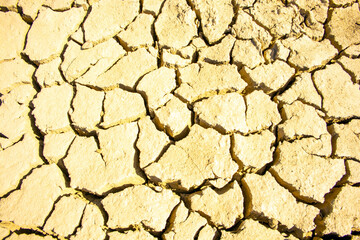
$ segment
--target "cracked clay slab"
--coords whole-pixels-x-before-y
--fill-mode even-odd
[[[117,0],[103,0],[101,1],[97,1],[91,5],[92,9],[90,13],[83,24],[84,33],[86,42],[90,42],[94,44],[97,44],[114,36],[127,26],[136,16],[139,12],[140,3],[136,0],[119,1]],[[124,8],[127,11],[123,11]]]
[[[104,111],[103,120],[100,125],[105,128],[108,128],[113,126],[130,122],[134,121],[146,115],[146,109],[144,104],[144,100],[140,94],[131,92],[118,88],[113,90],[112,90],[105,93],[105,98],[103,107]],[[131,102],[131,106],[127,105]]]
[[[220,228],[230,228],[235,224],[237,220],[241,219],[244,215],[244,199],[243,194],[238,183],[235,181],[231,182],[226,188],[215,190],[209,187],[206,188],[198,192],[193,193],[187,196],[187,200],[190,204],[190,208],[208,218],[211,223]]]
[[[114,231],[109,233],[108,232],[109,240],[136,240],[140,239],[145,240],[154,240],[158,239],[156,238],[142,228],[139,230],[134,231],[118,232]]]
[[[0,12],[0,22],[2,23],[2,27],[0,29],[0,34],[3,38],[0,43],[0,60],[9,60],[19,56],[24,47],[25,39],[27,33],[30,26],[24,21],[22,19],[20,15],[16,13],[12,12]]]
[[[138,128],[136,123],[129,123],[97,132],[100,145],[99,150],[94,137],[81,137],[77,136],[71,145],[67,155],[63,161],[65,166],[69,173],[70,179],[70,184],[73,188],[80,189],[96,194],[101,195],[114,188],[129,184],[142,184],[145,180],[139,175],[135,165],[135,150],[134,145],[138,132]],[[113,138],[114,135],[123,136],[123,138]]]
[[[167,240],[179,240],[184,238],[187,239],[194,239],[198,232],[208,221],[197,212],[190,212],[188,208],[187,209],[182,201],[175,209],[169,219],[173,219],[168,229],[166,229],[162,239]]]
[[[352,158],[360,161],[359,147],[360,141],[360,120],[354,119],[349,122],[350,123],[344,124],[334,124],[330,126],[330,131],[332,135],[335,146],[334,152],[336,156],[341,157],[348,158]]]
[[[35,125],[39,128],[41,132],[45,133],[54,132],[59,132],[70,129],[70,124],[69,120],[68,113],[73,95],[73,87],[67,84],[63,84],[59,86],[55,86],[48,88],[43,88],[36,96],[32,103],[34,105],[34,109],[32,113],[35,119]]]
[[[62,236],[66,237],[70,235],[74,232],[76,227],[80,224],[81,219],[86,206],[86,202],[80,199],[73,196],[64,196],[55,204],[54,209],[50,216],[47,220],[44,226],[44,230],[53,232]]]
[[[284,185],[291,185],[289,187],[301,199],[312,202],[314,200],[320,202],[324,202],[324,195],[330,191],[342,177],[345,173],[345,162],[341,159],[325,158],[308,153],[302,146],[302,140],[297,140],[291,143],[287,142],[281,143],[278,149],[279,155],[278,161],[274,165],[272,168],[276,174],[274,174],[277,180]]]
[[[357,106],[360,101],[360,94],[359,85],[352,82],[349,74],[345,72],[339,64],[335,62],[335,64],[328,65],[323,69],[315,72],[313,76],[314,82],[315,85],[321,95],[323,99],[323,105],[322,107],[328,118],[333,119],[347,119],[353,117],[360,116],[360,108]]]
[[[197,27],[195,24],[195,20],[196,16],[194,11],[191,9],[186,0],[173,0],[171,1],[166,1],[161,9],[161,12],[155,22],[155,32],[158,37],[160,45],[169,48],[174,48],[178,49],[187,45],[193,37],[197,35]]]
[[[22,140],[15,144],[0,152],[0,180],[1,184],[0,191],[0,196],[4,195],[10,191],[16,188],[23,177],[27,174],[34,168],[42,164],[43,162],[39,156],[39,145],[34,135],[28,133],[24,135]]]
[[[0,62],[0,70],[2,74],[1,73],[0,80],[0,94],[4,94],[16,87],[23,84],[30,84],[32,81],[32,76],[35,70],[34,66],[30,65],[20,58],[16,58],[16,59],[9,61]]]
[[[100,122],[101,118],[102,111],[104,98],[104,93],[100,91],[97,91],[81,85],[76,85],[76,92],[74,97],[72,101],[72,108],[69,112],[70,118],[72,122],[72,126],[76,129],[81,132],[89,132],[93,131]]]
[[[64,12],[57,12],[47,8],[42,8],[38,16],[32,25],[27,36],[27,43],[24,52],[33,62],[41,63],[49,61],[60,55],[68,38],[79,26],[85,15],[85,12],[83,8],[73,8]],[[41,48],[41,51],[37,50]]]
[[[22,182],[20,189],[13,191],[8,197],[0,199],[0,220],[4,222],[12,222],[17,225],[23,227],[34,228],[43,226],[45,220],[52,209],[54,202],[61,194],[65,187],[65,183],[63,174],[59,168],[54,164],[49,165],[44,165],[39,168],[34,169]]]
[[[94,79],[84,79],[84,83],[103,89],[112,89],[120,85],[134,90],[136,84],[141,77],[147,73],[157,68],[157,63],[156,56],[154,56],[145,49],[141,48],[137,50],[129,53],[118,61],[110,68],[105,72],[99,75]]]
[[[227,240],[248,239],[267,239],[271,240],[284,239],[284,237],[281,233],[276,230],[271,229],[266,227],[260,223],[251,219],[248,219],[243,222],[242,222],[238,231],[236,232],[232,232],[222,231],[221,240]]]
[[[250,197],[250,216],[251,216],[260,220],[268,222],[273,219],[277,221],[282,225],[289,229],[294,229],[295,233],[301,238],[305,236],[311,236],[311,230],[315,229],[314,218],[319,214],[319,209],[301,202],[297,202],[293,195],[286,189],[280,186],[269,172],[262,176],[255,174],[248,174],[242,179],[242,183],[247,190]]]
[[[170,191],[164,188],[161,192],[157,192],[146,186],[142,185],[140,186],[129,187],[122,191],[116,193],[112,193],[105,197],[102,201],[104,207],[109,216],[107,224],[109,227],[114,229],[119,228],[126,228],[137,225],[142,225],[153,230],[153,231],[160,232],[165,228],[167,220],[175,206],[180,202],[179,197]]]
[[[182,98],[191,103],[199,99],[213,95],[217,92],[238,91],[240,92],[244,90],[247,85],[245,81],[241,77],[237,70],[236,65],[219,65],[219,66],[206,63],[202,63],[200,64],[192,64],[186,67],[179,70],[180,77],[180,87],[176,88],[175,94],[180,96]]]
[[[326,234],[334,233],[340,236],[349,235],[352,230],[356,231],[360,229],[359,218],[360,220],[360,211],[358,206],[360,205],[360,188],[348,186],[342,187],[340,192],[333,202],[332,205],[332,211],[329,215],[325,217],[324,222],[325,229],[324,232]]]
[[[262,89],[265,93],[270,94],[285,86],[287,82],[288,82],[295,72],[295,69],[291,68],[288,64],[277,59],[274,63],[267,64],[263,64],[259,66],[254,69],[250,69],[244,66],[241,71],[242,75],[247,81],[251,82],[254,86]]]
[[[231,0],[222,0],[224,1],[210,0],[205,1],[199,0],[191,0],[191,3],[194,7],[197,14],[200,19],[204,35],[210,44],[212,44],[220,39],[223,35],[225,31],[231,23],[234,13],[234,12]]]
[[[274,146],[276,138],[274,134],[268,130],[265,130],[257,134],[253,134],[245,136],[238,134],[233,134],[233,152],[237,161],[243,166],[245,170],[249,169],[252,171],[257,171],[263,168],[267,164],[273,161]]]
[[[84,82],[83,78],[89,78],[99,75],[104,72],[109,68],[119,59],[124,56],[126,52],[118,42],[114,39],[110,39],[107,41],[99,44],[92,48],[86,49],[82,49],[82,46],[75,42],[71,40],[67,45],[67,47],[63,55],[64,59],[61,64],[61,69],[67,81],[71,82],[79,78],[81,79],[77,82]]]
[[[176,188],[184,190],[189,190],[200,186],[205,180],[210,179],[219,180],[216,187],[222,187],[231,181],[232,177],[239,167],[232,159],[230,153],[230,137],[219,134],[216,130],[210,129],[206,129],[198,125],[193,125],[187,137],[170,146],[158,161],[151,164],[144,169],[145,173],[150,179],[160,183],[164,183]]]

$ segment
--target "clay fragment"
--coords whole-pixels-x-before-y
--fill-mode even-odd
[[[68,116],[68,112],[73,95],[73,87],[67,84],[63,84],[59,86],[54,86],[50,88],[44,88],[38,93],[36,97],[32,102],[34,109],[32,113],[35,119],[35,123],[42,133],[46,134],[52,132],[62,132],[70,129],[70,124]]]
[[[130,49],[135,49],[140,47],[144,47],[153,45],[154,41],[152,33],[152,26],[154,21],[154,17],[152,15],[140,13],[132,23],[130,23],[126,30],[119,33],[117,36],[120,40],[120,41],[124,42],[127,48]]]
[[[24,179],[20,188],[20,189],[13,192],[7,197],[0,200],[0,219],[5,222],[12,222],[19,226],[31,228],[42,227],[46,218],[52,209],[54,202],[61,194],[65,187],[65,181],[62,172],[54,163],[50,165],[44,165],[32,171],[32,173]]]
[[[276,99],[291,105],[294,101],[299,100],[304,102],[310,105],[316,106],[317,108],[321,108],[322,102],[321,96],[318,93],[312,80],[311,75],[310,73],[304,73],[296,77],[295,83],[288,89],[284,92],[278,96],[276,96]]]
[[[176,208],[171,217],[174,218],[168,229],[165,230],[165,232],[162,236],[164,240],[190,239],[194,239],[194,238],[201,227],[203,227],[208,221],[199,214],[195,212],[190,212],[185,206],[182,201]]]
[[[250,132],[257,132],[266,129],[275,127],[281,121],[281,117],[277,108],[277,104],[271,100],[271,98],[262,91],[254,91],[250,94],[245,97],[246,105],[246,122]]]
[[[320,138],[321,135],[328,134],[326,122],[321,118],[314,108],[308,105],[304,104],[299,101],[296,101],[289,105],[285,104],[281,111],[284,119],[278,128],[279,137],[284,138],[289,140],[306,136],[308,137],[311,136],[315,138]]]
[[[40,9],[45,0],[38,0],[40,1],[32,0],[18,0],[17,6],[22,10],[24,17],[27,21],[32,22],[34,21],[37,16]]]
[[[332,159],[320,157],[307,152],[303,147],[301,140],[297,140],[291,143],[284,142],[279,145],[278,154],[279,156],[277,161],[271,169],[276,172],[276,177],[278,181],[284,185],[291,185],[290,190],[301,199],[310,202],[318,201],[319,202],[324,202],[324,195],[330,191],[342,177],[345,173],[345,165],[343,159]]]
[[[62,236],[66,237],[73,233],[79,224],[85,208],[86,204],[82,199],[76,198],[72,196],[63,196],[54,206],[54,210],[49,217],[46,222],[44,226],[44,230],[53,232]]]
[[[72,4],[75,1],[73,0],[45,0],[44,5],[49,7],[54,10],[62,11],[70,9]]]
[[[76,92],[72,102],[72,108],[69,112],[70,117],[72,124],[74,128],[81,132],[90,132],[96,129],[97,124],[100,122],[101,118],[102,109],[103,105],[104,93],[99,91],[93,90],[87,87],[80,85],[76,85]]]
[[[188,109],[186,104],[176,97],[172,96],[172,98],[162,107],[155,111],[155,121],[156,125],[167,132],[167,134],[174,138],[178,138],[184,136],[187,132],[191,125],[191,111]]]
[[[121,1],[113,0],[103,0],[101,1],[97,1],[91,5],[92,9],[89,15],[86,19],[83,25],[85,38],[85,42],[90,42],[96,45],[97,44],[111,38],[117,34],[129,24],[135,18],[139,11],[140,2],[136,0]]]
[[[300,29],[298,25],[302,22],[302,18],[296,14],[299,14],[297,8],[292,5],[285,5],[282,1],[262,0],[258,1],[254,4],[254,8],[251,12],[256,20],[268,29],[272,35],[278,38],[283,37],[281,36],[287,35],[293,32],[296,32]]]
[[[189,190],[199,186],[207,179],[216,179],[220,181],[214,183],[219,189],[231,181],[233,174],[237,171],[238,165],[232,159],[230,153],[230,137],[219,134],[216,130],[211,129],[207,129],[195,124],[191,129],[187,137],[175,143],[175,145],[171,145],[158,161],[151,164],[144,169],[147,176],[154,181],[167,184],[172,187],[184,190]]]
[[[268,163],[273,162],[273,153],[274,149],[273,145],[274,145],[276,139],[273,133],[267,130],[265,130],[258,134],[249,135],[247,136],[243,136],[239,134],[234,134],[233,139],[233,152],[239,162],[239,163],[243,165],[245,170],[257,171],[261,169]]]
[[[223,189],[219,190],[214,190],[209,187],[201,191],[192,194],[186,197],[189,202],[192,210],[199,212],[206,216],[209,220],[213,224],[220,228],[229,228],[233,226],[237,220],[242,218],[244,209],[243,198],[242,192],[238,183],[235,181],[229,184],[228,186]]]
[[[246,107],[245,102],[242,96],[238,93],[230,93],[223,95],[218,95],[212,96],[207,99],[194,103],[194,110],[198,119],[199,119],[201,125],[206,126],[210,126],[222,133],[226,133],[237,132],[247,133],[249,130],[247,126],[245,117],[246,113]]]
[[[0,152],[0,196],[4,195],[17,187],[23,177],[30,172],[30,170],[44,163],[39,156],[39,144],[37,140],[34,135],[28,133],[23,136],[23,138],[21,141],[11,146]]]
[[[87,204],[83,213],[82,220],[80,226],[77,230],[75,234],[70,237],[70,240],[74,240],[91,239],[95,240],[96,239],[102,240],[105,239],[106,235],[104,228],[105,223],[104,218],[101,211],[100,210],[97,205],[91,204]]]
[[[135,151],[134,144],[138,133],[138,129],[136,123],[130,123],[104,130],[98,130],[98,137],[100,144],[100,150],[98,150],[97,143],[93,137],[81,137],[77,136],[71,145],[67,155],[63,162],[69,173],[71,187],[84,190],[94,194],[101,195],[114,188],[123,186],[129,184],[141,184],[145,181],[139,174],[135,164]],[[121,136],[123,137],[114,139],[113,136]]]
[[[216,228],[213,227],[208,224],[206,224],[199,232],[198,236],[198,240],[214,240],[218,234]]]
[[[350,160],[347,161],[348,167],[350,174],[349,178],[346,180],[352,184],[356,184],[360,183],[360,163],[356,161]]]
[[[336,56],[338,52],[336,48],[332,46],[330,40],[326,39],[320,42],[315,41],[304,35],[303,36],[297,39],[293,38],[289,38],[281,42],[285,45],[284,46],[291,50],[288,60],[291,65],[301,70],[310,70],[314,68],[322,65],[330,61],[334,57]]]
[[[350,46],[346,49],[344,51],[344,55],[351,58],[358,58],[360,54],[360,44],[356,44],[351,46]]]
[[[143,118],[138,121],[139,131],[139,136],[135,146],[140,150],[139,157],[139,165],[141,169],[147,166],[158,158],[166,146],[170,143],[170,139],[165,133],[158,130],[148,115],[147,117]]]
[[[271,240],[284,239],[284,237],[281,233],[277,231],[264,226],[260,223],[251,219],[248,219],[241,223],[241,224],[238,231],[236,232],[232,232],[222,231],[221,240],[228,240],[245,239],[243,238],[250,239],[267,239]]]
[[[359,84],[360,82],[360,71],[358,67],[360,63],[360,59],[358,58],[354,59],[346,57],[347,56],[342,56],[338,61],[344,69],[345,70],[351,75],[353,79],[352,80],[357,83]]]
[[[225,31],[228,27],[232,20],[234,13],[232,2],[229,0],[218,1],[214,0],[203,1],[199,0],[191,0],[191,3],[194,7],[200,20],[202,28],[204,35],[210,44],[212,44],[220,39],[223,35]]]
[[[240,68],[244,66],[246,66],[252,69],[265,62],[265,61],[262,55],[261,50],[253,41],[254,40],[236,40],[233,51],[232,50],[233,63],[236,65]]]
[[[2,149],[4,149],[12,145],[21,139],[22,136],[27,132],[31,131],[31,123],[28,117],[30,110],[26,104],[19,103],[16,98],[12,97],[12,90],[11,92],[1,97],[0,116],[0,131],[2,135],[0,139],[0,145]]]
[[[64,83],[65,82],[60,72],[59,67],[62,61],[60,57],[59,57],[47,63],[40,64],[35,73],[35,75],[37,82],[40,86],[41,88],[50,87],[56,85],[60,85]]]
[[[248,174],[242,179],[242,184],[245,185],[251,195],[251,205],[250,216],[257,219],[268,222],[275,220],[279,222],[279,224],[283,225],[288,229],[293,229],[295,234],[300,238],[307,236],[311,236],[311,231],[315,228],[314,219],[319,214],[319,209],[301,202],[297,202],[291,193],[286,189],[280,186],[268,171],[262,176],[255,174]]]
[[[334,233],[340,236],[350,235],[352,230],[357,231],[360,227],[359,223],[360,213],[360,188],[348,186],[342,187],[340,192],[332,203],[332,211],[329,215],[325,217],[324,224],[325,227],[324,234]]]
[[[158,238],[153,237],[150,233],[141,228],[140,230],[132,231],[128,231],[123,233],[117,232],[112,232],[108,233],[109,239],[110,240],[136,240],[140,239],[145,240],[155,240]]]
[[[346,124],[335,124],[331,125],[329,129],[333,137],[333,140],[335,145],[334,154],[339,157],[350,158],[357,159],[355,160],[360,160],[360,152],[359,145],[360,141],[359,136],[360,132],[359,130],[360,124],[360,120],[355,119]]]
[[[15,60],[9,61],[0,62],[0,73],[1,71],[0,80],[0,94],[4,94],[8,92],[12,89],[22,84],[31,84],[32,80],[32,76],[35,70],[35,69],[32,65],[28,64],[20,58],[16,58]]]
[[[87,84],[103,89],[112,89],[120,85],[126,88],[134,89],[136,84],[141,77],[147,73],[157,68],[157,64],[156,55],[155,56],[150,53],[144,48],[140,48],[134,52],[131,52],[120,60],[104,73],[100,74],[94,79],[88,79],[84,78],[81,82]]]
[[[52,163],[58,163],[60,159],[64,158],[70,145],[74,139],[76,135],[73,131],[67,131],[69,132],[59,133],[50,133],[45,135],[44,137],[44,141],[43,154],[46,159],[47,160]]]
[[[172,51],[168,49],[163,49],[161,55],[161,66],[165,66],[170,68],[174,68],[181,67],[179,68],[185,67],[190,64],[191,64],[191,60],[190,57],[187,59],[184,58],[176,53],[172,53]]]
[[[233,25],[233,29],[236,35],[239,39],[250,40],[254,40],[260,43],[261,47],[262,50],[266,49],[270,44],[272,39],[272,37],[268,31],[259,25],[253,20],[252,16],[243,10],[239,8],[237,18],[235,24]]]
[[[71,40],[67,45],[67,47],[64,53],[64,59],[61,64],[61,69],[67,81],[71,82],[81,77],[84,79],[95,77],[103,73],[109,68],[120,58],[126,53],[122,46],[116,42],[113,38],[96,46],[88,49],[82,49],[82,47],[78,44]]]
[[[288,58],[290,54],[290,49],[286,48],[279,40],[276,40],[272,47],[264,51],[264,56],[266,64],[267,63],[272,63],[276,61],[277,60],[281,60],[287,62]]]
[[[326,65],[325,69],[320,70],[315,72],[313,77],[315,85],[319,92],[322,96],[323,100],[323,104],[322,108],[326,114],[327,118],[334,119],[346,119],[357,116],[360,116],[360,109],[357,103],[360,102],[360,96],[359,85],[355,84],[351,81],[351,77],[345,72],[339,64]]]
[[[219,66],[206,63],[202,63],[200,64],[192,64],[184,68],[179,69],[180,77],[180,87],[176,88],[175,94],[180,96],[182,98],[191,103],[199,99],[213,95],[217,92],[224,93],[230,91],[243,91],[247,85],[245,81],[241,78],[237,70],[235,65],[221,65]]]
[[[157,16],[159,12],[164,1],[165,0],[144,0],[142,1],[143,7],[143,12],[146,13],[152,14],[156,16]]]
[[[300,25],[304,33],[312,39],[316,41],[320,41],[323,39],[325,31],[324,28],[324,24],[328,16],[329,0],[324,1],[320,0],[309,1],[299,0],[292,0],[287,3],[292,3],[296,5],[299,9],[300,13],[305,19]]]
[[[102,200],[102,203],[106,211],[110,215],[107,224],[110,228],[127,228],[132,225],[137,225],[141,224],[148,228],[152,229],[153,231],[160,232],[165,228],[167,219],[174,208],[179,202],[179,197],[169,190],[163,188],[161,192],[157,192],[146,186],[142,185],[140,186],[129,187],[122,191],[115,193],[111,193]]]
[[[140,94],[126,91],[119,88],[106,92],[105,96],[104,105],[104,113],[103,120],[101,124],[102,127],[107,128],[117,125],[131,122],[136,120],[146,115],[146,110],[143,99]],[[128,105],[131,104],[131,106]]]
[[[278,60],[273,63],[267,64],[263,64],[259,66],[252,70],[244,66],[241,71],[242,75],[248,82],[252,82],[253,85],[258,88],[261,88],[265,93],[270,94],[285,86],[286,84],[295,73],[295,69],[291,68],[288,64],[282,61]]]
[[[14,103],[18,104],[24,107],[31,107],[30,103],[37,93],[37,92],[31,84],[23,84],[16,87],[6,94],[2,96],[1,95],[1,100],[2,104],[7,104],[12,105],[10,104]]]
[[[330,21],[326,26],[329,32],[328,37],[336,43],[340,49],[344,49],[352,45],[360,42],[360,27],[358,23],[360,19],[359,4],[355,3],[351,6],[344,8],[335,8],[330,14]]]
[[[0,12],[0,21],[2,25],[0,29],[0,34],[2,37],[0,43],[0,61],[5,60],[9,60],[19,56],[24,47],[25,39],[27,33],[29,29],[29,25],[25,22],[24,22],[19,14],[12,12]]]
[[[167,48],[174,48],[178,49],[185,46],[190,42],[193,37],[197,35],[197,27],[195,23],[196,16],[194,12],[187,3],[186,0],[174,0],[170,1],[166,1],[155,23],[155,32],[158,37],[160,46],[163,46]]]
[[[27,36],[27,43],[24,52],[31,60],[37,63],[45,63],[59,56],[60,55],[69,36],[78,29],[85,15],[85,12],[83,8],[75,8],[62,12],[58,12],[54,11],[49,8],[42,8],[33,24],[32,24]]]
[[[233,47],[234,43],[236,39],[231,35],[226,35],[221,41],[221,42],[213,46],[205,48],[200,49],[199,54],[199,61],[203,61],[214,64],[228,64],[230,61],[230,53]]]
[[[171,92],[175,89],[176,85],[176,81],[175,79],[176,75],[174,69],[170,69],[166,67],[162,67],[155,70],[145,75],[140,81],[136,88],[136,90],[146,97],[147,104],[150,109],[150,111],[154,111],[169,101],[172,97]],[[156,87],[154,88],[155,83]]]

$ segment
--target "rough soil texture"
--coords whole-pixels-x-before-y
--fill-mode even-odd
[[[110,240],[161,239],[165,240],[308,239],[360,239],[360,13],[359,0],[0,0],[0,239],[15,240]]]

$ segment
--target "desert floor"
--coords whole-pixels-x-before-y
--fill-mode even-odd
[[[9,240],[20,239],[80,239],[88,240],[149,239],[220,240],[243,239],[360,239],[360,13],[358,0],[82,0],[0,0],[0,238]]]

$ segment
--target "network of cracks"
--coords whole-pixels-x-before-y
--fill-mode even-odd
[[[0,238],[7,239],[223,239],[360,239],[360,13],[358,0],[226,0],[222,1],[212,0],[0,0],[0,95]]]

